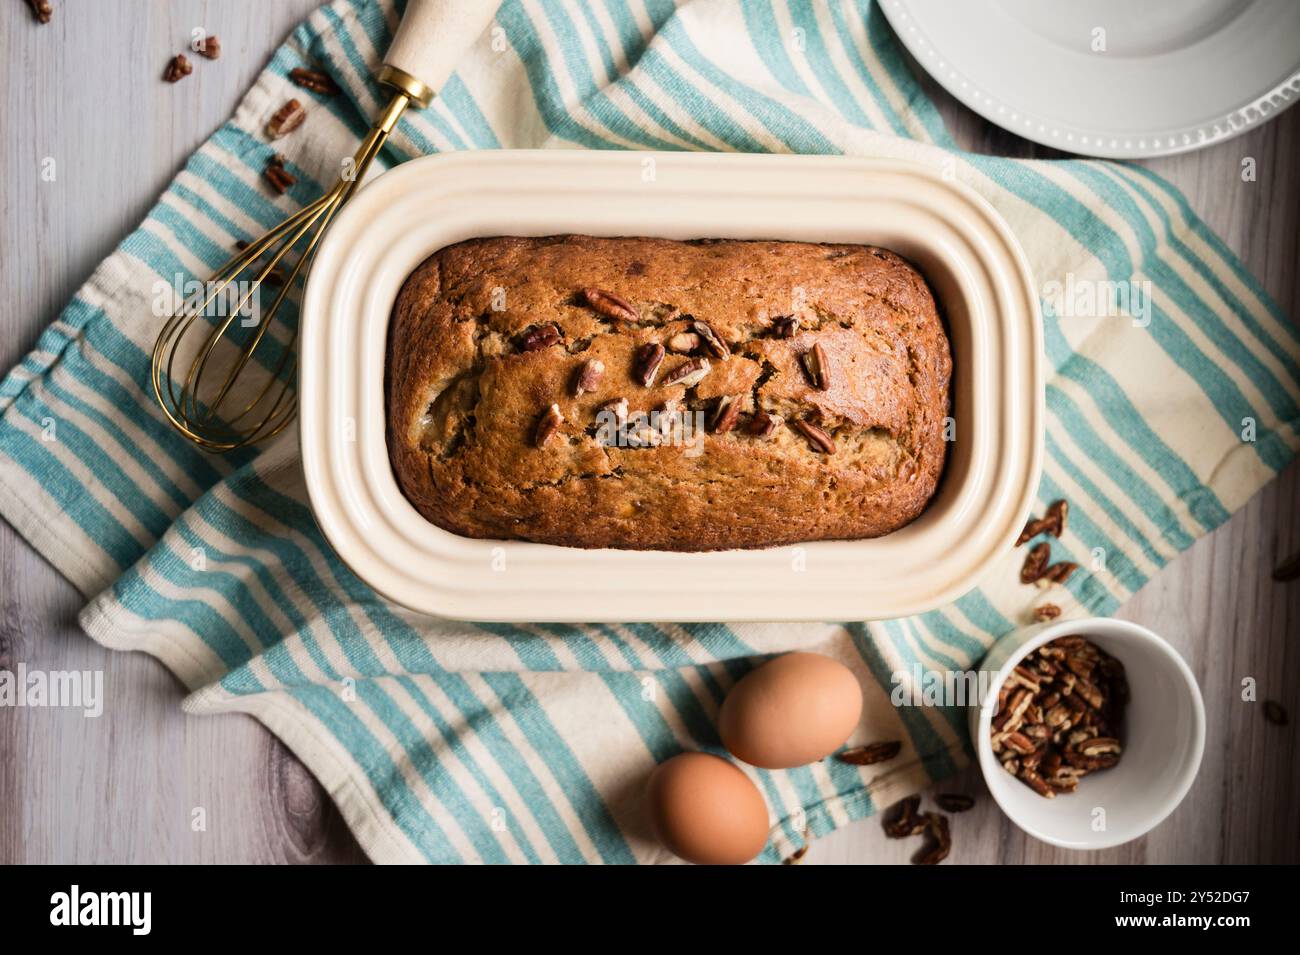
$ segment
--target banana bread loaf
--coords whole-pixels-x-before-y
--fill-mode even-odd
[[[420,513],[440,527],[468,537],[523,540],[578,547],[699,551],[882,536],[920,515],[935,490],[943,466],[951,359],[947,337],[926,282],[910,264],[892,252],[865,246],[759,241],[570,237],[498,238],[468,240],[436,252],[407,280],[398,297],[389,330],[386,378],[389,453],[398,485]]]

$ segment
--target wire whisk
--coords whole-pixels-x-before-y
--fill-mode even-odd
[[[165,322],[154,345],[151,366],[152,390],[171,425],[199,447],[212,452],[228,452],[269,438],[286,429],[296,414],[296,322],[283,342],[271,330],[288,296],[306,280],[318,243],[334,216],[353,194],[409,104],[427,107],[439,85],[452,73],[456,59],[480,35],[495,13],[496,4],[482,0],[410,0],[377,80],[396,92],[359,146],[346,172],[329,190],[262,237],[244,246]],[[260,308],[261,291],[280,275],[279,289],[268,308]]]
[[[333,187],[262,237],[244,246],[214,274],[211,280],[166,321],[155,343],[152,358],[152,383],[155,396],[174,427],[199,446],[213,452],[227,452],[275,436],[293,420],[297,407],[295,383],[297,323],[281,346],[273,351],[268,333],[291,291],[309,268],[319,241],[337,211],[349,199],[411,99],[406,93],[396,94],[361,144],[347,173]],[[260,295],[282,271],[281,264],[288,268],[269,307],[260,308]],[[194,338],[205,328],[207,333],[191,355],[182,354],[195,326]],[[250,386],[244,378],[251,364],[261,381]],[[290,264],[286,259],[305,240],[307,244]],[[241,336],[251,315],[257,323]],[[243,378],[244,388],[234,387]]]

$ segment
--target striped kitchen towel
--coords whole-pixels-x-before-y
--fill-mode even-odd
[[[335,558],[312,522],[292,432],[258,450],[217,458],[197,452],[164,425],[147,387],[156,283],[209,274],[233,248],[320,192],[385,99],[371,79],[399,14],[394,0],[341,0],[318,10],[282,47],[229,121],[193,156],[144,221],[101,266],[0,388],[0,512],[91,599],[81,623],[103,645],[155,654],[190,688],[189,713],[249,712],[280,737],[323,782],[367,853],[376,861],[667,861],[647,834],[640,793],[650,767],[684,748],[719,750],[713,717],[724,692],[764,654],[799,647],[833,655],[855,669],[867,698],[856,742],[903,739],[897,759],[864,769],[827,761],[788,772],[749,771],[772,809],[767,862],[956,770],[966,757],[963,714],[951,708],[892,706],[892,674],[969,668],[998,635],[1022,623],[1042,594],[1017,582],[1020,551],[989,567],[986,583],[949,606],[918,617],[885,622],[788,625],[473,625],[419,618],[376,597]],[[1105,162],[1007,160],[959,152],[905,64],[878,7],[868,0],[508,0],[432,108],[406,116],[380,162],[389,165],[430,151],[524,147],[781,151],[902,157],[944,169],[985,195],[1018,232],[1042,288],[1049,364],[1047,450],[1038,507],[1061,497],[1072,502],[1070,528],[1053,552],[1083,566],[1052,599],[1071,613],[1110,613],[1167,561],[1224,520],[1289,461],[1300,439],[1300,345],[1295,328],[1175,189],[1142,168]],[[291,96],[310,101],[306,125],[272,145],[262,132],[267,119]],[[322,99],[290,84],[286,74],[298,65],[327,69],[346,95]],[[299,183],[279,198],[258,181],[268,157],[280,150]]]

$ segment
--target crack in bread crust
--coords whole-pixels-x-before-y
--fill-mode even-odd
[[[910,264],[893,253],[872,247],[784,242],[555,236],[475,239],[442,249],[413,272],[398,296],[389,330],[386,388],[389,456],[401,490],[427,520],[468,537],[527,540],[573,546],[696,551],[880,536],[905,525],[921,513],[937,486],[944,462],[951,358],[946,334],[926,282]],[[685,446],[606,447],[592,426],[602,404],[625,397],[632,418],[674,403],[701,421],[726,397],[741,404],[736,426],[724,434],[695,432]],[[695,321],[706,322],[731,349],[728,360],[710,356],[711,370],[698,383],[662,384],[688,356],[669,352],[649,389],[632,380],[637,348],[691,330]],[[763,438],[752,436],[746,427],[757,411],[814,421],[835,443],[835,453],[822,453],[788,425]],[[636,307],[637,322],[617,321],[597,312],[582,298],[585,287],[608,290]],[[588,360],[600,360],[606,368],[596,391],[573,396],[572,376]],[[554,437],[539,449],[532,439],[538,415],[555,403],[564,419]],[[825,381],[811,382],[800,357],[817,343],[828,367]],[[794,316],[799,322],[793,336],[781,337],[773,323]]]

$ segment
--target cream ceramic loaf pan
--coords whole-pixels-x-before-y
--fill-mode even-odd
[[[865,619],[894,617],[929,610],[971,589],[983,567],[1012,543],[1029,511],[1042,453],[1043,388],[1038,304],[1024,257],[1004,222],[973,192],[919,165],[836,157],[538,151],[434,155],[396,168],[365,188],[346,207],[320,247],[303,307],[300,432],[307,485],[319,526],[344,561],[379,593],[414,610],[459,619],[518,621],[639,621]],[[886,537],[705,553],[584,549],[459,537],[425,520],[403,496],[391,471],[386,440],[384,367],[389,316],[404,281],[432,252],[465,239],[499,235],[539,236],[568,233],[613,236],[762,239],[877,245],[913,261],[929,282],[947,326],[953,358],[951,397],[955,434],[939,490],[919,519]]]

